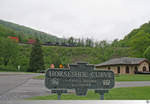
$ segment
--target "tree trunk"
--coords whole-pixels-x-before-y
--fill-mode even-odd
[[[7,66],[9,61],[9,59],[4,59],[4,65]]]

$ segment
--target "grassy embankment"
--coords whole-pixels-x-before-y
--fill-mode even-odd
[[[55,68],[59,66],[56,66],[56,63],[63,64],[65,66],[67,66],[68,63],[74,63],[78,61],[84,61],[89,63],[90,64],[97,64],[106,60],[110,57],[108,56],[104,58],[101,51],[103,51],[99,48],[81,47],[67,47],[49,46],[44,46],[42,47],[43,51],[45,66],[46,69],[50,67],[51,64],[55,64]],[[24,72],[28,69],[29,65],[30,54],[32,45],[21,45],[17,48],[19,48],[19,50],[18,54],[16,58],[10,60],[7,66],[3,65],[3,63],[4,63],[2,59],[0,61],[0,71],[18,71],[17,68],[18,65],[20,65],[20,71]],[[105,55],[107,53],[106,51]]]
[[[109,91],[109,93],[105,94],[105,100],[145,100],[150,99],[150,86],[146,86],[148,87],[137,87],[121,88],[115,88]],[[100,99],[100,95],[98,94],[96,94],[92,91],[88,91],[88,92],[87,96],[77,96],[74,94],[62,94],[61,99],[62,100],[98,100]],[[39,96],[31,98],[28,99],[30,100],[57,100],[57,95],[55,94],[51,94],[53,95],[45,96]]]

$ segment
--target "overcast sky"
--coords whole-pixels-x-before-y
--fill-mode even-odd
[[[117,38],[117,39],[121,39],[131,31],[132,29],[137,28],[144,23],[149,21],[150,19],[150,0],[0,0],[0,19],[16,23],[22,25],[23,25],[36,29],[52,34],[53,34],[59,37],[68,37],[72,36],[78,38],[85,38],[87,37],[92,38],[96,40],[106,40],[110,41]]]

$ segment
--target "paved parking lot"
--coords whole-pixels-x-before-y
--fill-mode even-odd
[[[14,100],[28,98],[28,97],[44,95],[49,94],[49,90],[47,90],[44,86],[44,81],[42,80],[31,79],[35,76],[41,75],[39,74],[34,74],[18,73],[0,73],[0,100]]]

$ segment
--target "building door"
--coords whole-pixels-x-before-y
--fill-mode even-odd
[[[143,70],[144,73],[146,71],[146,67],[144,65]]]
[[[117,70],[117,72],[120,73],[120,67],[118,65]]]
[[[129,73],[129,66],[126,66],[126,73]]]
[[[138,69],[136,65],[134,71],[135,74],[138,73]]]
[[[108,67],[108,70],[110,70],[110,67]]]

